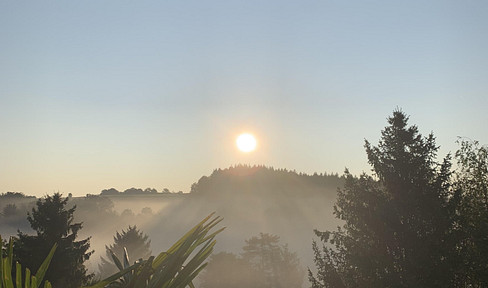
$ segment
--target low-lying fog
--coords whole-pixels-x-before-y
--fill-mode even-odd
[[[210,177],[203,176],[193,187],[190,194],[174,193],[127,194],[109,195],[92,195],[71,198],[69,204],[76,205],[75,220],[84,223],[78,239],[91,237],[91,248],[95,250],[87,265],[90,270],[96,273],[100,257],[105,255],[105,245],[113,244],[114,233],[135,225],[151,239],[151,249],[154,255],[165,250],[195,224],[212,212],[224,218],[220,226],[227,226],[226,230],[217,237],[216,252],[225,251],[239,254],[246,240],[262,232],[280,236],[280,244],[288,244],[289,251],[297,253],[303,267],[313,267],[312,239],[315,239],[313,229],[328,230],[336,228],[340,223],[333,215],[333,207],[338,187],[343,186],[343,179],[335,175],[305,175],[283,170],[278,170],[262,167],[239,166],[222,170],[215,170]],[[17,229],[27,233],[32,233],[25,215],[35,204],[35,198],[12,199],[4,198],[0,204],[1,212],[9,204],[15,203],[17,212],[13,214],[0,216],[0,233],[4,238],[17,233]]]

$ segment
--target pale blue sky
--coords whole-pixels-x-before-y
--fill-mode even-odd
[[[397,107],[402,108],[425,134],[433,131],[443,154],[456,149],[456,136],[466,136],[487,144],[488,102],[488,1],[102,1],[13,1],[0,1],[0,192],[17,191],[39,196],[56,191],[81,195],[112,187],[122,190],[134,187],[189,191],[191,184],[217,167],[224,168],[237,163],[260,164],[306,172],[342,172],[346,166],[355,174],[369,170],[363,146],[365,138],[376,144],[388,115]],[[233,140],[242,131],[254,133],[258,139],[258,150],[251,154],[238,153]]]

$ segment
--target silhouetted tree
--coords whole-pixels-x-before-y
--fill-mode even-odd
[[[301,287],[304,276],[304,271],[301,267],[296,254],[289,251],[286,245],[279,244],[279,236],[261,233],[259,237],[253,237],[247,240],[240,258],[233,253],[220,253],[212,256],[208,266],[202,276],[202,288],[237,287],[274,288],[274,287],[289,288]]]
[[[295,253],[289,252],[287,245],[279,245],[279,236],[264,233],[260,233],[259,237],[254,236],[246,241],[246,244],[243,248],[242,258],[252,266],[255,270],[257,278],[261,280],[262,287],[301,287],[303,280],[304,272],[300,266],[299,261]]]
[[[130,209],[125,209],[121,212],[120,216],[123,218],[127,218],[131,219],[135,216],[134,212]]]
[[[144,193],[145,192],[142,189],[138,188],[131,187],[133,188],[126,189],[126,190],[122,192],[127,195],[139,195]]]
[[[152,188],[147,188],[142,192],[145,194],[157,194],[158,192],[156,189]]]
[[[109,188],[111,189],[105,189],[101,191],[100,195],[117,195],[121,193],[122,192],[120,192],[114,188]]]
[[[334,196],[337,187],[343,187],[344,178],[333,174],[327,175],[319,174],[310,175],[289,171],[285,169],[277,170],[271,167],[259,166],[237,165],[226,169],[217,169],[209,176],[204,176],[200,178],[198,182],[192,185],[190,193],[194,196],[202,196],[210,197],[218,195],[220,197],[234,197],[234,195],[242,191],[246,193],[258,194],[262,197],[274,197],[316,195],[328,195]],[[266,187],[265,191],[261,191],[262,187]]]
[[[92,278],[92,275],[87,273],[84,263],[90,256],[93,252],[89,252],[89,238],[76,242],[77,234],[82,227],[82,223],[73,223],[73,214],[76,208],[65,209],[69,198],[62,199],[62,194],[57,193],[52,196],[47,196],[43,199],[39,199],[36,203],[36,207],[32,209],[32,213],[29,213],[27,218],[37,235],[33,236],[25,234],[19,231],[18,238],[15,242],[14,250],[14,254],[17,259],[23,266],[28,268],[32,271],[37,271],[40,265],[54,244],[57,242],[58,246],[46,275],[46,279],[52,283],[54,288],[77,288],[86,283]]]
[[[153,212],[151,208],[149,207],[145,207],[141,209],[141,214],[144,215],[145,215],[149,216],[153,214]]]
[[[309,270],[309,277],[313,287],[451,287],[454,282],[456,240],[451,237],[454,220],[454,208],[450,200],[453,194],[450,184],[451,173],[449,156],[441,163],[436,162],[437,147],[432,133],[427,138],[420,135],[416,126],[407,126],[408,118],[402,111],[395,111],[388,121],[389,125],[382,132],[382,137],[378,146],[372,146],[367,140],[365,146],[369,161],[375,174],[375,178],[364,174],[357,179],[346,171],[346,182],[344,188],[339,190],[335,210],[336,217],[345,221],[344,226],[336,231],[315,232],[328,245],[321,248],[314,242],[315,260],[318,272],[315,276]]]
[[[460,148],[455,154],[459,167],[456,172],[457,180],[457,187],[461,194],[461,198],[458,210],[459,220],[459,226],[462,232],[460,242],[460,256],[463,260],[460,266],[462,269],[459,286],[466,287],[488,287],[488,146],[481,146],[477,141],[459,140]]]
[[[211,256],[208,265],[205,269],[200,279],[203,284],[199,285],[203,288],[222,288],[227,287],[240,288],[257,287],[259,286],[254,286],[257,282],[251,266],[244,260],[235,254],[226,252],[221,252]]]
[[[16,205],[17,204],[8,204],[3,208],[2,215],[5,217],[9,217],[18,215],[20,212]]]
[[[35,198],[35,196],[28,196],[21,192],[7,192],[5,193],[1,193],[0,195],[0,199],[5,198],[5,199],[12,198],[22,199],[27,198]]]
[[[97,195],[93,195],[87,194],[86,197],[74,200],[78,208],[78,211],[82,210],[83,211],[89,211],[93,215],[97,217],[103,216],[104,217],[109,214],[115,214],[114,207],[114,203],[108,197]]]
[[[109,251],[110,250],[115,253],[118,257],[122,259],[124,252],[124,247],[125,247],[130,258],[135,261],[139,259],[147,260],[151,256],[150,243],[151,242],[148,237],[135,226],[129,226],[127,230],[120,232],[122,233],[117,232],[113,239],[114,239],[114,243],[109,246],[106,246],[106,257],[108,258],[101,257],[101,262],[98,267],[102,278],[113,274],[119,270],[115,265]]]

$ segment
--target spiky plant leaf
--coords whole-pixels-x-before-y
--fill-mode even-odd
[[[22,269],[20,263],[16,262],[16,287],[22,287]]]
[[[51,249],[48,255],[39,268],[35,275],[35,276],[38,281],[37,285],[35,286],[32,284],[31,286],[34,288],[39,288],[45,275],[49,267],[49,265],[54,255],[55,251],[57,247],[57,243],[55,243]]]

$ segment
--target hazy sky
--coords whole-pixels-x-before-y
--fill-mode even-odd
[[[260,164],[306,172],[342,172],[346,166],[355,174],[369,170],[363,146],[365,138],[376,144],[387,118],[397,106],[402,108],[425,134],[433,131],[443,154],[456,149],[456,136],[465,136],[487,144],[488,102],[488,1],[123,1],[119,0],[39,1],[2,0],[0,6],[0,192],[18,191],[37,196],[58,192],[84,195],[112,187],[122,190],[133,187],[189,191],[191,184],[218,167],[224,168],[237,163]],[[250,154],[239,153],[234,144],[235,136],[244,131],[254,133],[258,139],[258,150]]]

